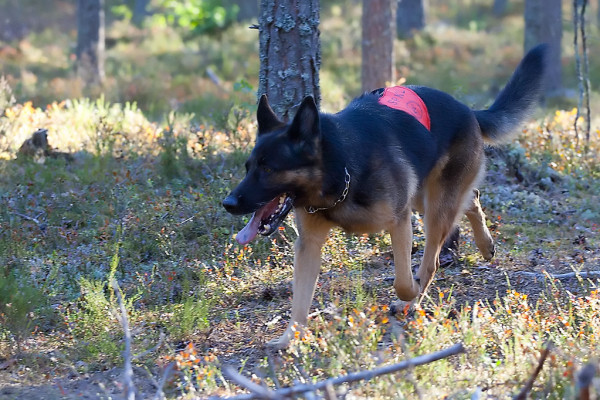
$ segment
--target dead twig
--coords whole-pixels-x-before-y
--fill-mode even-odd
[[[132,357],[133,360],[136,360],[145,357],[145,356],[158,350],[164,344],[165,336],[164,332],[162,331],[161,331],[158,344],[156,346],[141,353],[137,354]]]
[[[120,322],[124,332],[124,338],[125,348],[123,353],[124,361],[125,359],[123,377],[126,388],[126,400],[135,400],[135,396],[136,390],[133,381],[133,372],[132,363],[131,344],[132,338],[127,315],[127,311],[125,307],[120,288],[116,280],[112,278],[111,285],[116,295],[120,310]]]
[[[162,376],[158,385],[156,393],[154,397],[154,400],[161,400],[165,398],[163,390],[164,385],[165,385],[167,380],[170,376],[172,372],[175,367],[175,363],[170,363],[165,369],[165,370]]]
[[[206,68],[206,73],[207,75],[210,79],[219,89],[226,90],[222,84],[222,83],[220,79],[214,71],[209,67],[210,68]]]
[[[369,380],[379,376],[397,372],[412,367],[430,363],[458,354],[467,352],[462,343],[457,343],[449,348],[425,355],[415,357],[396,364],[381,367],[370,370],[361,371],[328,379],[312,384],[300,384],[274,391],[269,390],[257,384],[242,376],[230,367],[226,367],[223,371],[224,375],[229,379],[251,391],[253,393],[227,398],[231,400],[268,399],[280,399],[290,396],[323,390],[330,386],[332,386],[364,380]]]
[[[518,275],[522,275],[527,276],[538,277],[542,278],[545,277],[553,279],[568,279],[578,277],[585,278],[589,278],[600,277],[600,271],[584,271],[567,273],[557,274],[552,274],[545,271],[541,273],[530,272],[524,271],[520,271],[515,273]]]
[[[252,392],[251,398],[270,399],[277,399],[281,397],[274,392],[254,382],[240,374],[231,366],[226,366],[223,370],[223,375],[227,378],[240,386],[244,387]]]
[[[542,352],[536,368],[533,372],[531,377],[518,395],[513,400],[526,400],[529,392],[530,392],[537,377],[541,371],[546,360],[550,352],[552,347],[552,343],[548,342]]]

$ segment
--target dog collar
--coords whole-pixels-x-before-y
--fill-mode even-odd
[[[380,89],[373,92],[380,95],[379,103],[388,107],[406,112],[415,118],[430,131],[431,129],[431,123],[427,107],[421,98],[416,92],[409,88],[404,86],[396,86],[392,87],[388,87],[384,89]]]
[[[312,206],[305,207],[305,209],[309,214],[313,214],[319,211],[330,209],[334,207],[338,204],[344,201],[348,195],[351,177],[346,167],[344,168],[345,172],[345,187],[340,197],[336,200],[332,206],[328,207],[321,207],[317,208]]]

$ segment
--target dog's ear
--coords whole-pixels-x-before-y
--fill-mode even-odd
[[[314,98],[311,96],[306,96],[302,102],[293,120],[288,132],[291,139],[304,142],[310,143],[318,141],[320,137],[320,124],[319,113]]]
[[[259,101],[257,112],[258,131],[258,135],[270,132],[285,124],[281,121],[280,121],[272,109],[268,101],[266,94],[263,94]]]

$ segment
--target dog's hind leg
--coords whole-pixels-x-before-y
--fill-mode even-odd
[[[480,194],[479,190],[473,189],[474,195],[465,213],[472,227],[476,245],[485,260],[488,260],[492,259],[495,253],[495,248],[493,239],[486,224],[486,217],[482,209],[479,198]]]
[[[439,255],[444,242],[454,227],[455,223],[473,194],[471,190],[477,178],[476,172],[468,174],[456,167],[457,163],[449,163],[440,175],[435,175],[426,183],[424,201],[424,224],[426,240],[423,258],[417,274],[420,284],[422,298],[433,279],[435,273],[439,266]],[[448,179],[443,173],[455,170],[459,170],[459,179]],[[467,171],[477,171],[475,167]],[[457,181],[461,183],[456,185]]]
[[[413,236],[411,220],[411,210],[404,212],[402,216],[398,218],[398,222],[390,229],[394,258],[395,271],[394,288],[399,299],[405,301],[411,301],[416,298],[419,293],[419,285],[413,278],[411,263],[412,235]]]
[[[296,209],[296,218],[299,232],[299,236],[295,243],[293,289],[291,316],[289,324],[282,336],[269,342],[268,346],[275,349],[281,349],[287,347],[291,338],[294,334],[294,330],[301,330],[302,326],[306,325],[309,311],[312,301],[321,263],[321,249],[332,225],[319,217],[307,214],[304,210]]]

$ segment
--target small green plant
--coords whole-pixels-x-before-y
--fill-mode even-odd
[[[42,307],[44,303],[44,297],[39,289],[22,279],[19,279],[19,275],[14,271],[9,271],[5,268],[0,268],[0,331],[5,330],[13,337],[16,344],[18,353],[21,353],[21,344],[30,334],[33,327],[37,322]]]
[[[181,303],[174,305],[173,315],[167,328],[173,339],[178,340],[183,340],[190,337],[196,332],[206,330],[209,325],[208,317],[210,309],[210,300],[200,296],[189,296]]]

